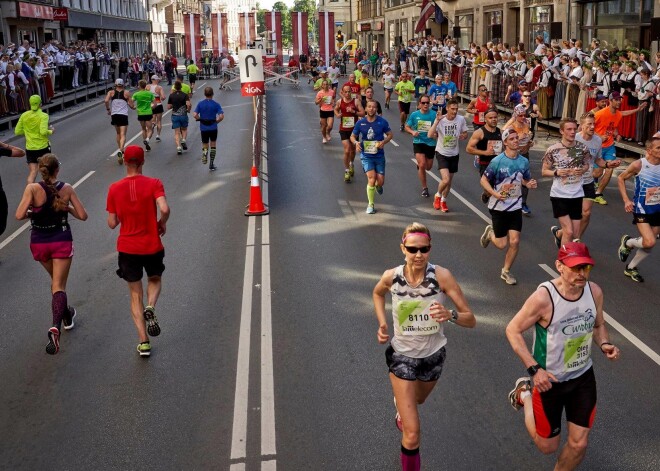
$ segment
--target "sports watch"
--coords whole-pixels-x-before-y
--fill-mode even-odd
[[[531,378],[532,377],[533,377],[541,367],[538,363],[527,368],[527,372]]]

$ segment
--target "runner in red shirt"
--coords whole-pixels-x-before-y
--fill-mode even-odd
[[[469,103],[466,110],[467,113],[474,114],[473,123],[474,130],[475,130],[485,125],[485,114],[492,106],[489,97],[488,89],[483,84],[478,87],[478,96]]]
[[[155,306],[161,290],[161,277],[165,267],[163,263],[164,248],[160,239],[166,232],[166,223],[169,218],[170,212],[162,182],[158,179],[143,176],[144,150],[138,146],[132,145],[126,147],[124,157],[127,173],[126,177],[110,186],[107,199],[108,225],[112,229],[120,225],[120,232],[117,243],[119,269],[116,274],[128,282],[131,299],[131,311],[140,341],[137,349],[140,356],[149,356],[151,351],[149,336],[156,336],[160,334],[160,328],[155,313]],[[143,287],[142,283],[143,269],[147,274],[147,307],[143,306]]]

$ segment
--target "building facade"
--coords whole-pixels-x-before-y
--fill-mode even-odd
[[[246,13],[257,9],[257,0],[213,0],[212,11],[227,13],[227,23],[229,50],[235,52],[238,50],[240,41],[239,20],[239,13]]]
[[[168,0],[165,4],[165,21],[167,25],[166,42],[166,51],[170,54],[182,57],[185,53],[185,44],[184,13],[202,13],[203,2],[200,0]]]
[[[358,5],[360,0],[318,0],[317,10],[320,12],[330,12],[334,13],[335,30],[335,34],[341,33],[344,38],[344,44],[347,40],[354,39],[358,39],[356,31],[356,21],[358,17]],[[338,44],[336,46],[338,50],[341,46]]]

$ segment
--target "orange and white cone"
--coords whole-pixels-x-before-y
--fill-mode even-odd
[[[258,171],[256,167],[252,165],[251,174],[250,201],[247,209],[245,212],[245,216],[258,215],[264,215],[269,214],[269,209],[264,205],[261,192],[258,175]]]

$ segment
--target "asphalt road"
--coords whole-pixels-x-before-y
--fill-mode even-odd
[[[59,177],[73,184],[86,177],[77,190],[90,215],[89,221],[73,223],[76,252],[68,286],[69,301],[80,310],[75,330],[63,333],[60,353],[53,358],[43,352],[51,316],[48,277],[30,255],[27,230],[3,244],[23,224],[12,220],[0,243],[0,324],[5,332],[0,343],[1,410],[0,459],[6,469],[138,469],[386,470],[399,468],[399,440],[383,348],[377,344],[371,290],[383,271],[402,262],[397,242],[404,227],[413,220],[428,224],[433,234],[432,261],[449,268],[458,279],[478,320],[475,330],[448,327],[447,364],[437,388],[422,407],[422,461],[424,469],[471,470],[552,469],[554,457],[541,455],[526,434],[522,418],[509,407],[506,395],[524,370],[505,339],[504,327],[536,286],[551,276],[539,265],[553,266],[555,248],[548,230],[553,221],[548,197],[550,182],[543,180],[528,200],[535,214],[524,222],[521,250],[513,270],[520,284],[508,287],[498,276],[504,255],[493,247],[483,250],[479,243],[487,212],[479,200],[478,176],[468,155],[462,154],[447,215],[434,210],[431,199],[422,198],[413,162],[411,137],[398,131],[396,110],[385,110],[398,146],[388,145],[385,194],[376,198],[377,215],[366,215],[366,181],[359,170],[353,184],[344,184],[338,132],[329,144],[322,145],[311,87],[268,89],[268,158],[263,191],[272,213],[267,217],[247,218],[242,214],[248,201],[252,129],[252,104],[235,90],[218,94],[226,114],[219,136],[218,171],[210,174],[199,162],[201,147],[197,126],[192,124],[187,155],[176,156],[169,126],[146,159],[145,173],[162,179],[173,211],[164,240],[166,251],[163,291],[157,310],[163,332],[154,342],[151,359],[138,358],[125,283],[116,276],[115,232],[106,228],[105,198],[108,185],[125,174],[114,158],[114,133],[101,106],[57,124],[52,147],[64,163]],[[610,337],[622,350],[622,360],[611,364],[598,354],[594,360],[599,389],[598,413],[583,469],[616,470],[651,470],[660,467],[658,364],[610,325]],[[639,269],[647,281],[639,285],[626,278],[615,252],[622,232],[636,233],[612,183],[606,193],[609,206],[597,206],[585,239],[598,263],[591,278],[605,289],[605,311],[654,352],[660,352],[660,334],[656,326],[659,270],[655,252]],[[26,168],[19,159],[1,159],[0,170],[12,213],[23,190]],[[532,173],[539,176],[541,149],[552,141],[541,141],[532,155]],[[131,115],[128,137],[136,136],[139,126]]]

